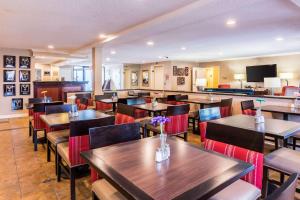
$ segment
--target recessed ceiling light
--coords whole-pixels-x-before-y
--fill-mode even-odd
[[[100,34],[99,37],[100,39],[104,39],[108,36],[104,34]]]
[[[231,27],[236,25],[236,20],[234,19],[228,19],[226,22],[227,27],[228,26],[232,26]]]
[[[285,39],[281,37],[276,37],[275,40],[278,41],[283,41]]]
[[[218,52],[219,55],[223,55],[223,52]]]
[[[181,50],[184,50],[182,51],[186,50],[186,47],[181,47]]]
[[[110,61],[111,60],[108,56],[106,59],[106,61]]]
[[[113,55],[116,54],[116,51],[112,50],[110,53]]]
[[[52,45],[48,45],[49,50],[50,49],[54,49],[54,46]]]
[[[160,59],[164,58],[162,56],[158,56],[159,60]]]
[[[149,46],[153,46],[154,44],[154,42],[152,41],[148,41],[147,44]]]

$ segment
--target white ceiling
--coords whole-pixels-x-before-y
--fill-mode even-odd
[[[47,45],[51,44],[55,46],[55,51],[60,51],[72,53],[90,53],[84,48],[99,45],[99,33],[113,34],[119,37],[103,44],[105,58],[110,57],[110,62],[119,63],[138,63],[164,60],[157,57],[162,56],[168,56],[170,60],[207,61],[233,58],[295,52],[300,52],[300,8],[289,0],[164,0],[37,0],[11,0],[7,1],[0,1],[0,47],[33,49],[39,51],[47,51]],[[225,21],[229,19],[235,19],[237,24],[233,27],[227,27]],[[154,41],[154,46],[150,47],[145,44],[150,40]],[[284,41],[276,41],[275,37],[283,37]],[[110,50],[116,50],[115,56],[110,54]],[[186,47],[185,51],[180,50],[182,46]]]

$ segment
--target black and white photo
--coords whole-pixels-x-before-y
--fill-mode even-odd
[[[4,68],[15,68],[16,66],[16,58],[15,56],[5,55],[3,57],[3,64]]]
[[[16,80],[16,71],[14,70],[3,70],[3,78],[4,82],[15,82]]]
[[[30,95],[30,84],[20,84],[20,95]]]
[[[30,82],[30,71],[28,70],[20,70],[19,73],[19,81],[22,82]]]
[[[20,56],[19,59],[19,68],[22,69],[30,69],[31,62],[31,58],[29,57],[24,56]]]
[[[3,95],[6,96],[15,96],[16,94],[16,88],[15,84],[3,84]]]
[[[13,98],[12,101],[12,105],[11,106],[12,110],[22,110],[23,108],[23,98]]]

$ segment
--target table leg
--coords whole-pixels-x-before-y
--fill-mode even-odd
[[[288,121],[288,115],[289,114],[285,113],[283,115],[283,120]]]
[[[287,139],[284,139],[283,142],[283,146],[286,147],[287,147]]]
[[[113,103],[113,111],[115,114],[116,110],[116,103]]]
[[[200,104],[200,109],[204,109],[204,104]]]

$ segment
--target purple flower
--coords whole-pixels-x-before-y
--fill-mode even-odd
[[[151,124],[155,126],[162,124],[166,124],[165,123],[170,121],[170,119],[166,117],[162,116],[156,116],[158,117],[153,117],[151,120]]]

